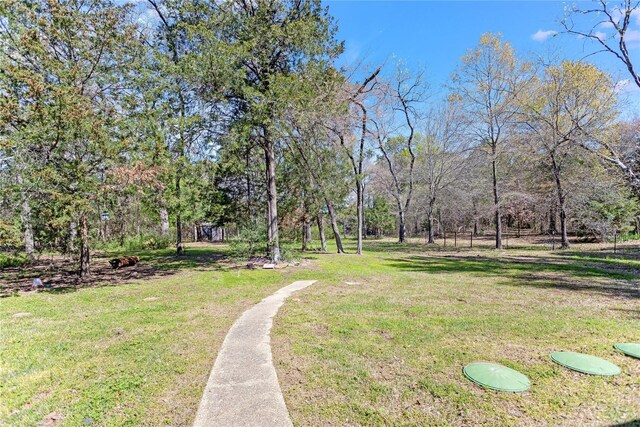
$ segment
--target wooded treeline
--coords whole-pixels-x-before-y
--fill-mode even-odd
[[[502,245],[502,227],[558,232],[565,248],[569,231],[606,239],[614,232],[638,232],[640,119],[621,119],[618,83],[594,64],[553,58],[531,61],[521,58],[501,36],[487,33],[460,61],[442,98],[440,88],[430,88],[428,71],[392,64],[339,68],[335,65],[344,47],[336,38],[336,23],[318,0],[278,0],[217,2],[157,0],[120,5],[108,0],[10,1],[0,3],[0,244],[6,250],[24,250],[31,257],[46,250],[68,254],[77,259],[81,276],[89,275],[92,249],[137,239],[153,246],[172,240],[180,255],[184,233],[198,223],[207,223],[234,228],[238,238],[261,245],[275,263],[281,259],[281,241],[297,241],[307,249],[314,226],[323,251],[328,239],[335,239],[338,252],[344,252],[341,242],[345,231],[357,238],[357,252],[361,253],[363,236],[396,233],[401,243],[411,236],[423,236],[430,243],[441,230],[495,233],[497,249]],[[626,67],[639,85],[633,67]]]

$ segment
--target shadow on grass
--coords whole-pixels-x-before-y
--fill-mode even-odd
[[[107,253],[94,255],[92,262],[91,276],[84,280],[80,279],[75,262],[69,259],[58,257],[37,261],[30,265],[0,270],[0,297],[5,297],[21,291],[30,291],[33,279],[40,278],[47,287],[45,291],[54,294],[72,292],[82,288],[116,286],[135,280],[157,278],[170,276],[186,269],[200,271],[230,268],[231,264],[226,260],[224,247],[217,245],[199,245],[195,247],[187,246],[184,253],[180,256],[176,255],[174,249],[169,249],[150,251],[139,251],[134,254],[126,254],[140,256],[140,262],[134,266],[113,270],[107,261],[124,253]]]
[[[640,419],[635,419],[637,420],[634,420],[618,424],[613,424],[609,427],[640,427]]]
[[[447,237],[446,245],[442,237],[438,237],[435,243],[427,244],[424,240],[411,242],[399,243],[398,241],[365,239],[363,243],[364,251],[377,253],[386,252],[410,253],[421,252],[458,252],[481,251],[491,251],[495,250],[495,242],[493,236],[477,236],[473,238],[473,246],[471,246],[468,235],[460,235],[456,241],[453,236]],[[541,239],[538,243],[537,239],[536,241],[516,244],[508,244],[504,242],[504,249],[518,250],[543,251],[551,249],[551,244],[547,245]],[[349,240],[347,246],[355,246],[355,241]]]
[[[640,298],[640,284],[635,280],[636,276],[626,273],[613,272],[596,267],[574,263],[561,259],[540,256],[528,259],[510,257],[490,258],[479,255],[429,256],[416,256],[405,258],[395,258],[389,260],[388,265],[403,271],[433,273],[467,273],[477,276],[501,276],[515,279],[510,284],[514,286],[525,286],[566,290],[592,292],[627,298]],[[586,283],[573,281],[571,277],[602,279],[610,279],[605,283],[598,282]]]
[[[606,249],[598,251],[579,251],[559,252],[558,256],[565,259],[572,260],[584,261],[601,262],[614,264],[629,261],[636,264],[640,267],[640,247],[634,246],[627,246],[623,251],[619,250],[614,253],[613,249]]]

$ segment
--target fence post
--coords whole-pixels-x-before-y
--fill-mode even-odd
[[[443,230],[444,246],[445,248],[446,246],[446,230]]]
[[[457,231],[454,231],[454,247],[457,247]]]
[[[614,254],[616,254],[617,250],[617,231],[618,230],[614,231]]]
[[[471,232],[470,235],[470,248],[473,248],[473,232]]]

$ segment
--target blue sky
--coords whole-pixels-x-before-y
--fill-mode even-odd
[[[519,55],[528,58],[553,52],[564,58],[579,59],[596,50],[595,45],[570,35],[559,34],[553,37],[553,33],[562,31],[559,21],[564,15],[565,5],[571,6],[574,2],[548,1],[379,1],[323,0],[339,25],[338,38],[345,41],[345,52],[339,61],[339,65],[354,65],[361,61],[371,66],[403,60],[409,68],[425,66],[431,85],[435,90],[445,84],[467,49],[475,47],[483,32],[501,33],[514,47]],[[588,58],[592,62],[612,73],[617,81],[629,79],[622,64],[605,54],[599,54]],[[639,104],[640,92],[628,86],[626,96],[635,100],[635,110]],[[640,40],[631,44],[637,64],[640,64]],[[635,30],[640,29],[640,16],[636,16]],[[581,7],[591,6],[590,2],[575,2]]]

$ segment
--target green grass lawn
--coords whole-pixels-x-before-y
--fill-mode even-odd
[[[305,270],[261,270],[237,269],[199,262],[206,253],[220,251],[216,247],[209,249],[188,249],[185,257],[177,261],[165,251],[143,253],[142,269],[147,263],[168,274],[122,284],[82,289],[63,289],[58,292],[18,294],[0,299],[0,426],[34,426],[43,421],[62,426],[99,425],[103,426],[160,425],[190,425],[218,350],[230,325],[245,309],[293,280],[290,276],[304,277]]]
[[[610,346],[617,341],[640,341],[640,296],[638,285],[640,261],[632,256],[604,258],[600,253],[579,252],[465,250],[456,252],[415,244],[396,246],[388,242],[368,242],[365,255],[310,254],[301,266],[275,270],[236,268],[223,260],[225,247],[188,248],[186,257],[177,258],[162,250],[143,253],[138,277],[132,271],[118,270],[128,280],[118,280],[107,270],[101,277],[108,280],[93,288],[61,287],[58,292],[20,293],[0,299],[0,425],[32,426],[41,423],[59,426],[190,425],[217,352],[231,323],[248,307],[283,286],[300,279],[318,279],[318,283],[288,299],[275,321],[273,335],[274,358],[289,410],[296,425],[540,425],[604,425],[640,418],[640,362],[617,354]],[[486,391],[463,379],[462,368],[467,362],[496,361],[524,372],[533,381],[530,393],[508,394]],[[549,352],[557,350],[582,351],[608,358],[622,367],[623,374],[612,379],[574,374],[549,362]]]
[[[276,365],[290,413],[296,425],[416,425],[611,425],[640,419],[640,361],[619,354],[611,347],[615,342],[640,341],[640,285],[637,274],[640,260],[606,258],[574,252],[504,251],[396,253],[374,251],[361,257],[329,255],[318,259],[323,280],[286,303],[276,319],[273,339]],[[533,383],[530,391],[522,394],[502,393],[482,389],[464,378],[462,368],[473,361],[489,361],[503,364],[527,374]],[[595,377],[572,372],[550,362],[549,353],[559,350],[584,352],[606,358],[622,367],[622,375],[613,378]]]

